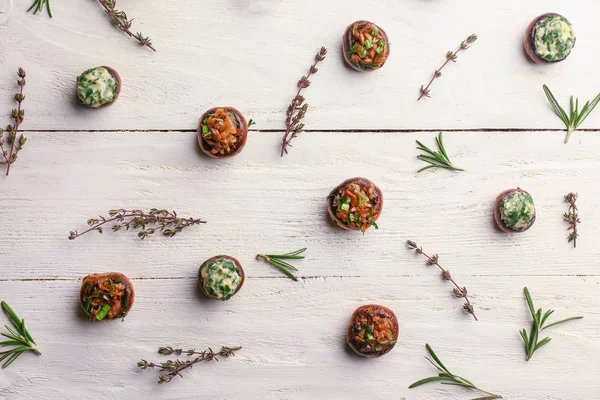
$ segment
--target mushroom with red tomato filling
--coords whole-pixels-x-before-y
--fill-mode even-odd
[[[494,218],[497,225],[501,230],[508,233],[515,232],[522,232],[528,230],[534,223],[536,219],[536,212],[533,200],[529,193],[519,188],[507,190],[503,192],[496,198],[494,206]]]
[[[133,286],[130,280],[124,274],[113,272],[108,273],[87,275],[83,280],[80,292],[80,305],[92,321],[111,320],[118,318],[125,318],[132,306],[134,301],[135,295]]]
[[[230,256],[224,255],[218,255],[207,260],[200,266],[198,278],[198,285],[202,292],[208,297],[224,301],[228,300],[240,290],[244,283],[245,279],[244,271],[238,260]]]
[[[368,21],[361,20],[353,23],[347,27],[342,39],[342,47],[344,58],[350,67],[361,72],[378,69],[382,67],[388,59],[390,50],[388,41],[388,37],[384,30],[373,23]]]
[[[232,107],[217,107],[206,111],[200,118],[197,134],[200,147],[205,154],[213,158],[226,158],[231,157],[239,153],[245,146],[248,134],[248,125],[244,116],[236,109]]]
[[[346,332],[346,339],[349,346],[358,354],[364,357],[372,358],[379,357],[387,353],[394,347],[397,342],[399,331],[399,327],[397,319],[395,315],[389,308],[378,305],[364,305],[355,310],[352,316]]]
[[[524,42],[524,48],[527,55],[536,63],[553,63],[562,61],[568,57],[572,50],[576,41],[576,37],[570,22],[564,17],[555,13],[547,13],[539,16],[531,22],[526,31]]]
[[[379,217],[382,210],[383,202],[383,196],[381,190],[371,181],[365,178],[355,177],[345,181],[334,189],[327,198],[327,209],[330,216],[337,225],[345,229],[352,230],[359,230],[364,233],[370,226],[374,226],[377,230],[378,228],[376,221]]]

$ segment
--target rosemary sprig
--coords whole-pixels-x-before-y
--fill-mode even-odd
[[[2,301],[1,306],[4,312],[10,320],[14,328],[12,329],[6,325],[5,326],[9,333],[2,333],[0,334],[10,340],[0,342],[0,347],[13,346],[17,346],[8,350],[0,352],[0,362],[6,360],[2,367],[2,368],[6,368],[20,356],[24,351],[31,351],[38,355],[42,355],[37,346],[37,345],[26,328],[24,320],[20,319],[6,302]]]
[[[446,55],[446,60],[439,69],[436,70],[433,75],[426,87],[421,86],[420,91],[420,95],[418,100],[425,96],[430,98],[430,87],[434,80],[442,76],[441,70],[451,61],[455,63],[457,59],[457,55],[461,50],[465,50],[470,47],[469,45],[476,41],[478,37],[476,34],[472,34],[465,40],[461,43],[459,48],[455,51],[448,51]]]
[[[436,253],[434,256],[430,256],[425,253],[422,248],[417,245],[414,241],[408,240],[406,243],[410,250],[414,250],[418,254],[420,254],[427,258],[427,265],[431,266],[434,265],[438,267],[442,271],[442,275],[444,279],[450,281],[455,287],[453,290],[454,297],[459,298],[464,298],[465,302],[463,306],[463,309],[473,316],[476,321],[479,321],[475,314],[473,306],[469,300],[466,287],[460,287],[451,276],[450,272],[442,267],[439,263],[439,257]]]
[[[574,103],[572,95],[570,98],[570,111],[568,115],[558,102],[550,90],[546,85],[543,85],[543,89],[550,104],[554,112],[564,123],[567,129],[567,134],[564,143],[568,143],[569,140],[572,134],[581,124],[600,102],[600,92],[591,102],[587,101],[580,111],[579,108],[579,102],[578,97]]]
[[[160,374],[159,377],[158,383],[161,384],[170,382],[174,377],[179,376],[183,378],[181,372],[187,368],[191,369],[193,365],[205,361],[218,360],[219,355],[220,356],[227,358],[235,355],[234,352],[239,350],[243,347],[240,346],[236,347],[222,347],[220,351],[216,353],[210,348],[204,351],[200,352],[193,350],[174,349],[171,347],[160,347],[158,353],[164,355],[169,355],[173,354],[178,355],[184,354],[188,356],[198,355],[195,359],[187,361],[174,360],[169,360],[158,364],[151,362],[142,359],[137,365],[140,369],[154,368],[158,368],[165,374]]]
[[[288,153],[287,147],[292,147],[290,143],[304,128],[304,124],[300,122],[304,117],[308,109],[308,104],[303,102],[305,101],[304,97],[300,94],[302,90],[309,87],[311,83],[309,79],[310,76],[318,72],[317,64],[325,59],[328,50],[324,47],[321,47],[320,51],[315,56],[315,62],[309,67],[309,72],[298,81],[297,84],[298,89],[296,95],[287,109],[286,126],[286,131],[282,139],[281,156]]]
[[[436,143],[439,151],[434,151],[427,147],[417,140],[417,149],[424,152],[426,154],[420,154],[417,158],[430,164],[430,165],[422,168],[417,171],[417,174],[425,170],[432,168],[442,168],[455,171],[464,171],[464,170],[453,166],[446,152],[443,142],[442,132],[440,132],[439,136],[435,138]]]
[[[579,235],[577,229],[577,224],[581,222],[579,218],[578,211],[578,207],[576,206],[576,202],[578,198],[578,194],[571,192],[564,196],[564,201],[569,204],[569,208],[568,212],[564,213],[563,216],[564,220],[569,223],[568,231],[573,231],[568,234],[568,243],[572,242],[575,249],[577,240]]]
[[[111,229],[116,232],[124,228],[125,230],[141,228],[138,237],[143,240],[146,237],[158,231],[162,232],[164,236],[170,237],[174,236],[185,228],[194,225],[207,223],[201,219],[187,218],[180,218],[175,211],[170,212],[164,209],[152,208],[148,213],[141,210],[129,210],[121,209],[108,211],[110,218],[106,218],[100,215],[98,218],[91,218],[86,222],[90,228],[80,233],[77,231],[71,231],[68,238],[72,240],[88,232],[93,231],[103,232],[103,225],[112,222],[116,222]],[[146,227],[149,225],[157,225],[153,227]]]
[[[549,310],[545,312],[540,308],[536,311],[535,310],[532,299],[526,286],[524,290],[525,295],[528,306],[533,319],[531,331],[529,336],[525,328],[519,332],[525,344],[526,354],[526,360],[528,361],[533,355],[535,351],[536,351],[551,341],[551,338],[547,337],[539,341],[539,332],[550,327],[569,321],[583,318],[582,316],[570,317],[544,326],[548,318],[555,310]]]
[[[298,270],[292,265],[282,260],[285,259],[303,259],[306,257],[299,255],[308,249],[306,247],[301,249],[287,253],[278,255],[268,254],[257,254],[256,258],[261,259],[267,262],[276,268],[287,276],[295,281],[298,280],[292,271],[297,272]]]
[[[142,33],[138,32],[134,35],[130,30],[133,19],[129,20],[125,12],[115,9],[116,4],[116,0],[98,0],[103,7],[106,13],[109,17],[112,24],[120,30],[124,32],[131,37],[139,41],[140,46],[145,46],[151,49],[156,52],[156,49],[152,45],[151,39],[147,37],[144,37]]]
[[[4,131],[0,127],[0,149],[3,159],[0,159],[0,165],[6,164],[6,176],[9,175],[11,165],[16,161],[18,152],[22,149],[25,144],[27,139],[21,134],[17,138],[18,130],[24,119],[24,111],[21,107],[21,103],[24,101],[23,88],[26,84],[25,78],[26,74],[24,70],[19,67],[17,74],[20,79],[17,80],[17,83],[20,88],[19,92],[14,94],[14,98],[18,105],[17,109],[12,109],[11,116],[14,120],[14,124],[7,127],[7,133],[6,142],[4,139]]]
[[[29,12],[33,9],[34,11],[34,16],[38,12],[42,12],[44,8],[45,5],[49,16],[52,18],[52,13],[50,7],[50,0],[35,0],[31,7],[26,11]]]
[[[450,372],[436,355],[430,345],[426,343],[426,348],[431,358],[425,357],[440,373],[436,376],[422,379],[409,386],[409,389],[420,386],[424,384],[437,381],[441,381],[441,384],[459,386],[479,391],[488,395],[474,400],[489,400],[502,398],[502,396],[482,389],[478,387],[468,380]]]

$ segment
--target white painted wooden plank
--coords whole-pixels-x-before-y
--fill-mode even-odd
[[[465,168],[467,172],[433,171],[415,174],[423,164],[416,159],[415,138],[432,145],[435,134],[357,133],[303,133],[287,157],[281,159],[277,151],[280,133],[251,133],[245,150],[237,157],[223,162],[209,159],[198,151],[194,133],[33,133],[8,177],[0,180],[0,256],[10,267],[2,269],[4,279],[49,278],[80,278],[93,265],[125,269],[133,277],[192,277],[201,262],[219,252],[239,257],[251,277],[280,276],[277,270],[253,258],[259,252],[289,251],[308,246],[307,259],[297,264],[302,276],[429,276],[435,274],[403,247],[406,239],[416,240],[429,251],[439,253],[444,264],[465,286],[476,286],[480,276],[598,275],[597,229],[600,213],[596,199],[600,197],[598,148],[600,140],[599,132],[577,132],[569,145],[562,144],[562,133],[446,133],[445,142],[455,164]],[[177,210],[181,215],[206,218],[208,224],[191,228],[172,238],[153,237],[141,242],[132,232],[89,233],[73,241],[66,240],[70,230],[84,230],[88,218],[118,207],[137,208],[164,207]],[[356,175],[368,177],[381,186],[385,200],[379,231],[369,230],[366,234],[344,231],[329,224],[325,211],[325,198],[339,182]],[[492,221],[492,202],[502,190],[518,186],[530,191],[537,205],[538,218],[533,228],[524,234],[505,235],[495,230]],[[566,241],[567,231],[561,215],[567,210],[561,196],[570,191],[580,192],[581,235],[576,251]]]
[[[25,129],[193,129],[202,111],[217,105],[232,105],[259,122],[258,128],[284,129],[285,110],[295,91],[295,82],[307,69],[315,52],[324,44],[331,52],[305,94],[311,107],[305,121],[309,129],[365,129],[472,128],[561,128],[561,122],[553,115],[540,86],[546,82],[565,105],[571,93],[586,100],[597,95],[597,67],[600,57],[596,47],[598,1],[579,0],[576,7],[567,7],[562,0],[485,2],[470,0],[455,2],[385,0],[365,9],[364,2],[341,0],[320,1],[266,0],[193,1],[179,0],[154,2],[130,1],[118,3],[135,20],[133,28],[153,38],[158,52],[136,48],[136,42],[110,26],[100,6],[93,1],[67,0],[53,3],[54,19],[25,13],[28,3],[21,1],[0,20],[0,110],[10,110],[14,70],[21,65],[28,71]],[[541,66],[526,61],[521,44],[526,25],[538,15],[550,11],[560,12],[570,19],[579,38],[571,57],[561,64]],[[391,58],[382,70],[365,75],[346,69],[341,57],[340,38],[348,23],[363,18],[374,20],[386,30],[392,43]],[[74,78],[85,69],[107,63],[119,71],[124,83],[120,99],[113,107],[100,111],[85,110],[75,104]],[[427,82],[435,69],[444,61],[445,53],[474,31],[481,39],[447,68],[432,89],[433,99],[417,102],[418,88]],[[600,128],[600,113],[595,113],[584,125]]]
[[[0,282],[0,293],[25,319],[43,352],[41,358],[28,354],[0,374],[0,397],[10,399],[56,398],[89,399],[155,398],[168,399],[357,399],[367,397],[375,399],[465,399],[474,397],[472,392],[433,384],[409,391],[408,384],[436,372],[423,358],[425,341],[430,343],[448,367],[485,388],[502,393],[508,399],[594,399],[599,387],[595,372],[600,366],[600,314],[596,306],[599,277],[480,277],[477,285],[486,288],[472,298],[479,307],[481,322],[476,322],[459,310],[460,302],[438,287],[438,279],[428,276],[381,279],[374,277],[316,278],[294,283],[285,279],[249,279],[238,295],[226,303],[202,299],[191,279],[134,281],[137,301],[125,322],[91,323],[77,309],[79,282]],[[372,302],[381,303],[393,309],[401,322],[399,343],[391,353],[380,359],[368,360],[353,355],[344,345],[344,328],[356,306]],[[141,358],[157,361],[163,359],[155,352],[160,345],[191,347],[230,345],[245,346],[235,358],[195,367],[181,378],[162,386],[155,384],[158,372],[138,371],[135,365]],[[526,363],[518,330],[531,324],[522,290],[528,284],[538,307],[556,308],[556,318],[583,313],[585,319],[555,328],[551,333],[553,341]]]

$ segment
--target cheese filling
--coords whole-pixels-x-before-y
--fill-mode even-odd
[[[545,60],[550,61],[559,61],[565,59],[570,53],[574,46],[576,37],[571,25],[563,16],[553,15],[545,18],[537,25],[534,38],[535,50],[536,54]]]
[[[502,199],[500,207],[501,218],[507,228],[517,231],[521,231],[527,228],[528,225],[535,216],[535,209],[533,200],[529,194],[518,191],[515,191]]]
[[[210,296],[225,301],[232,297],[241,283],[242,279],[237,267],[233,261],[223,258],[219,258],[203,266],[201,273],[205,290]]]
[[[117,81],[105,67],[98,67],[86,71],[77,78],[77,93],[79,101],[85,105],[93,108],[97,108],[101,106],[112,102],[116,93]]]

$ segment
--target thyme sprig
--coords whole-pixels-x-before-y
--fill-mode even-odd
[[[303,259],[306,257],[299,255],[308,249],[306,247],[301,249],[287,253],[278,255],[268,254],[257,254],[256,258],[261,259],[267,262],[293,280],[297,281],[298,279],[293,273],[292,271],[297,272],[297,268],[283,260],[286,259]]]
[[[470,44],[474,43],[478,38],[476,34],[472,34],[465,40],[461,43],[459,48],[455,51],[448,51],[446,55],[446,60],[439,69],[436,70],[433,75],[426,87],[422,85],[420,89],[420,95],[418,100],[425,96],[430,98],[430,87],[434,80],[442,76],[441,70],[451,61],[456,62],[457,58],[457,54],[462,50],[468,49]]]
[[[308,109],[308,105],[305,101],[305,98],[300,94],[302,90],[309,87],[311,83],[309,79],[310,76],[318,72],[317,64],[325,59],[328,50],[324,47],[321,47],[320,51],[315,56],[314,63],[311,65],[307,74],[301,77],[297,84],[298,89],[296,95],[288,107],[286,117],[286,131],[282,139],[281,156],[288,153],[288,147],[293,147],[290,143],[304,128],[304,124],[300,122],[305,116]]]
[[[442,168],[455,171],[464,171],[463,169],[455,167],[450,160],[446,152],[443,142],[442,132],[440,132],[439,136],[435,138],[436,144],[439,151],[434,151],[429,148],[417,140],[417,149],[426,153],[417,156],[417,158],[431,165],[418,169],[417,174],[431,168]]]
[[[422,379],[410,385],[409,389],[417,387],[430,382],[440,381],[441,384],[459,386],[485,393],[488,396],[480,397],[473,400],[489,400],[502,398],[502,396],[480,388],[475,385],[470,381],[466,379],[454,374],[449,371],[437,356],[429,344],[426,344],[426,348],[431,358],[425,357],[440,373],[436,376]]]
[[[579,218],[578,212],[578,208],[576,204],[578,197],[577,193],[571,192],[564,196],[564,201],[569,204],[568,212],[564,213],[563,216],[564,220],[569,223],[568,230],[571,231],[568,236],[568,243],[573,242],[574,249],[576,247],[577,239],[579,236],[577,229],[577,225],[581,222]]]
[[[38,12],[42,12],[44,8],[45,5],[49,16],[52,18],[52,14],[50,6],[50,0],[35,0],[31,7],[26,11],[29,12],[33,9],[34,11],[34,16]]]
[[[553,326],[572,320],[582,319],[582,316],[577,316],[564,319],[559,321],[544,325],[551,314],[554,313],[554,310],[549,310],[545,312],[540,308],[536,311],[533,304],[533,300],[526,286],[524,290],[526,300],[533,319],[531,331],[528,336],[526,329],[523,329],[519,332],[525,344],[526,354],[526,360],[528,361],[536,351],[551,341],[551,338],[547,337],[539,341],[539,332]]]
[[[600,92],[591,102],[587,101],[580,111],[579,108],[579,102],[578,98],[574,101],[573,95],[570,98],[570,111],[568,115],[560,105],[550,90],[547,85],[543,85],[543,89],[550,104],[554,112],[564,123],[567,129],[567,134],[564,143],[567,144],[571,136],[574,132],[594,109],[600,101]]]
[[[187,218],[180,218],[175,211],[169,211],[164,209],[152,208],[148,213],[141,210],[135,210],[117,209],[108,211],[110,218],[101,217],[88,219],[87,223],[90,228],[80,233],[77,231],[71,231],[68,238],[72,240],[82,235],[91,231],[97,231],[103,234],[103,225],[113,222],[112,229],[115,232],[123,229],[127,230],[141,228],[138,237],[143,240],[147,236],[159,231],[165,236],[172,237],[189,226],[207,223],[201,219]]]
[[[427,260],[426,264],[430,266],[435,265],[442,271],[442,275],[444,279],[450,281],[455,287],[453,290],[454,297],[459,298],[464,298],[465,302],[463,306],[463,309],[473,316],[476,321],[479,321],[475,314],[473,306],[468,297],[468,293],[466,287],[460,287],[455,281],[452,277],[449,271],[443,268],[439,263],[439,257],[436,253],[434,256],[430,256],[423,251],[422,247],[419,247],[414,241],[408,240],[406,243],[409,249],[414,250],[418,254],[423,255]]]
[[[188,350],[178,349],[174,349],[170,347],[160,347],[158,353],[164,355],[169,355],[173,354],[178,355],[184,354],[188,356],[198,355],[195,359],[186,361],[174,360],[169,360],[158,364],[142,359],[137,365],[140,369],[159,368],[160,372],[164,372],[159,375],[158,384],[169,383],[174,377],[179,376],[183,378],[181,372],[186,369],[191,368],[196,364],[205,361],[209,361],[213,360],[218,361],[218,357],[223,357],[228,358],[236,354],[233,352],[240,350],[242,346],[234,347],[222,347],[218,353],[209,348],[204,351],[198,352],[193,349]]]
[[[27,139],[20,133],[17,139],[18,130],[24,119],[24,111],[21,107],[25,97],[23,94],[23,88],[26,84],[25,78],[26,74],[24,70],[19,67],[17,72],[18,78],[17,83],[20,88],[18,92],[14,94],[14,99],[18,104],[17,109],[12,109],[11,116],[14,121],[14,124],[8,126],[6,140],[4,138],[4,131],[0,127],[0,149],[3,159],[0,159],[0,165],[6,164],[6,176],[9,175],[11,165],[16,161],[18,152],[22,149],[25,144]]]
[[[98,0],[103,7],[106,13],[109,17],[112,24],[120,30],[124,32],[131,37],[137,39],[141,47],[145,46],[156,52],[149,37],[145,37],[142,33],[138,32],[134,35],[130,30],[133,19],[129,20],[125,12],[115,9],[116,5],[116,0]]]
[[[24,320],[20,319],[6,302],[2,301],[1,306],[4,312],[10,320],[14,328],[12,329],[6,325],[4,326],[9,333],[2,333],[0,334],[10,340],[0,342],[0,347],[13,346],[17,346],[8,350],[0,352],[0,363],[6,359],[2,367],[3,369],[7,367],[26,351],[31,351],[38,355],[42,355],[37,346],[37,345],[26,328]]]

